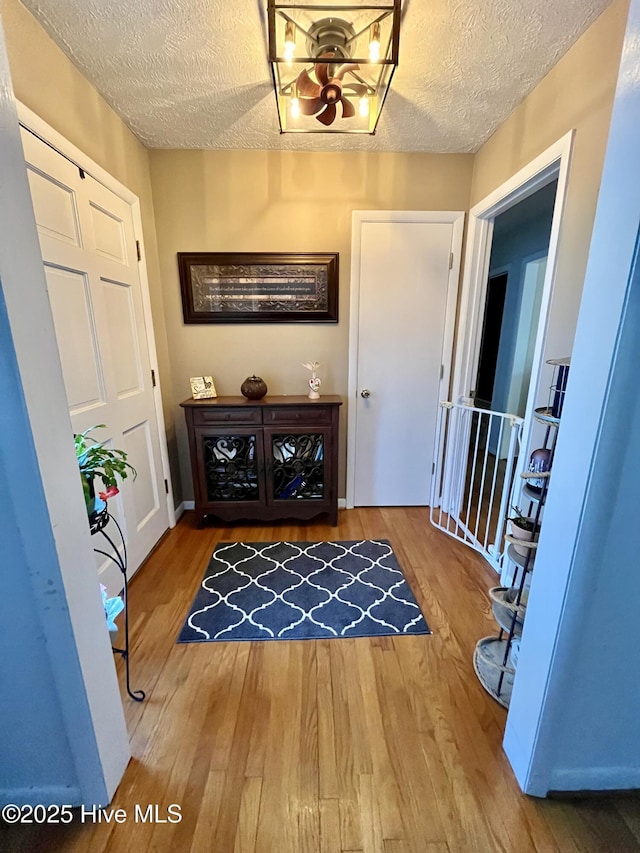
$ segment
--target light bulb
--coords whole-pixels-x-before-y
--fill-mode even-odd
[[[298,119],[300,116],[300,107],[298,95],[297,88],[294,83],[292,90],[290,108],[291,117],[294,119]]]
[[[360,98],[359,103],[359,113],[361,117],[366,118],[369,113],[369,97],[366,95]]]
[[[369,57],[371,62],[378,62],[380,58],[380,24],[376,22],[371,25],[371,31],[369,45]]]
[[[291,63],[295,54],[295,35],[294,26],[291,21],[287,21],[285,28],[284,53],[284,58],[287,63]]]

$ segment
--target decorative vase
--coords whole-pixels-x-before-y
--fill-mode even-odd
[[[257,400],[263,398],[266,394],[268,389],[266,384],[262,378],[252,375],[243,382],[240,390],[244,397],[251,400]]]
[[[319,389],[322,380],[317,376],[316,372],[320,365],[317,361],[301,363],[306,368],[311,371],[311,378],[307,381],[310,389],[308,396],[309,399],[316,400],[320,398]]]
[[[551,450],[547,448],[540,448],[533,451],[530,457],[528,471],[535,473],[544,473],[550,471],[551,461]],[[529,487],[539,492],[543,489],[545,478],[532,478],[527,481]]]
[[[308,396],[311,400],[320,399],[319,389],[321,382],[320,378],[314,375],[308,382],[310,389]]]

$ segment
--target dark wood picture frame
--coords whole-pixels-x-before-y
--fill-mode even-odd
[[[338,323],[338,253],[303,254],[299,253],[188,253],[180,252],[178,261],[184,320],[185,324],[220,323],[280,323],[285,322]]]

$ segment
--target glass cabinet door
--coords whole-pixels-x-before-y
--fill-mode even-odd
[[[326,490],[326,459],[328,455],[328,432],[320,427],[311,431],[265,429],[266,454],[268,461],[267,489],[270,500],[275,502],[287,500],[323,500],[327,497]]]
[[[258,501],[262,500],[263,491],[262,478],[262,435],[254,430],[240,428],[223,430],[198,430],[198,450],[201,457],[201,470],[204,481],[202,485],[206,500],[210,503],[221,502]]]

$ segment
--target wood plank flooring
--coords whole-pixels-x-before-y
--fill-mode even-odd
[[[430,526],[425,508],[341,510],[338,529],[323,524],[194,528],[190,512],[162,542],[131,583],[132,685],[147,691],[147,701],[137,705],[122,693],[134,756],[111,805],[132,811],[135,804],[181,805],[182,822],[175,824],[124,823],[16,830],[0,848],[18,851],[229,853],[442,853],[612,851],[640,851],[640,799],[630,795],[572,801],[540,801],[521,795],[501,746],[506,712],[485,693],[473,673],[472,652],[478,638],[495,630],[485,591],[497,578],[478,556]],[[430,636],[341,640],[176,644],[175,640],[217,540],[272,541],[389,538],[434,634]]]

